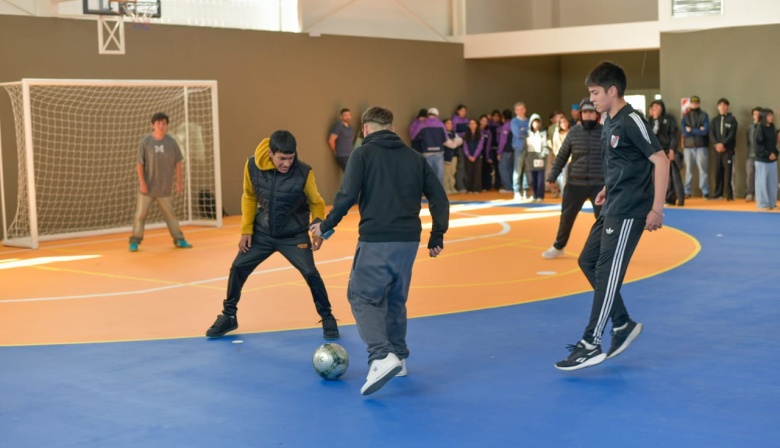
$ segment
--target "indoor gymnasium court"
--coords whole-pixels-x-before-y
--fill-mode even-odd
[[[779,32],[780,6],[772,1],[578,0],[301,0],[204,2],[195,0],[81,1],[0,0],[0,165],[4,244],[0,248],[0,448],[64,447],[508,447],[775,447],[780,439],[780,363],[777,359],[779,212],[745,201],[746,134],[752,107],[780,104],[771,86],[774,61],[757,58],[744,49]],[[589,202],[579,214],[564,256],[550,260],[540,256],[554,242],[561,213],[560,198],[534,203],[495,191],[450,195],[450,221],[441,256],[430,258],[426,246],[431,219],[423,199],[423,232],[409,292],[408,372],[367,397],[360,393],[369,366],[346,295],[361,219],[355,206],[313,256],[327,288],[350,364],[344,376],[331,382],[319,377],[312,366],[313,351],[325,341],[306,281],[279,253],[270,257],[249,276],[239,306],[239,328],[218,339],[204,333],[220,312],[241,229],[242,169],[259,142],[278,129],[289,129],[298,138],[298,157],[311,165],[328,210],[343,178],[326,141],[341,108],[350,108],[355,119],[368,107],[380,103],[395,112],[395,131],[408,142],[408,128],[420,108],[438,107],[445,119],[463,102],[473,117],[523,101],[544,119],[589,95],[582,81],[590,69],[604,59],[625,67],[633,102],[662,98],[673,115],[695,94],[712,117],[717,98],[727,96],[739,125],[733,181],[736,200],[704,200],[698,183],[683,207],[666,205],[663,230],[643,234],[620,291],[632,316],[645,330],[624,354],[585,369],[564,373],[553,366],[582,335],[594,294],[577,262],[594,218]],[[150,132],[148,117],[163,110],[171,116],[169,133],[179,141],[184,157],[186,190],[173,201],[192,250],[176,249],[158,211],[150,216],[139,252],[127,251],[137,187],[133,167],[139,139]],[[729,74],[711,46],[729,55]],[[696,53],[696,74],[680,74]]]

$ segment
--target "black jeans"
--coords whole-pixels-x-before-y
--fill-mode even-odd
[[[561,250],[565,248],[568,242],[572,229],[577,217],[580,212],[585,201],[588,199],[593,203],[593,209],[596,220],[598,219],[602,206],[595,206],[595,200],[602,187],[600,186],[575,185],[569,181],[564,188],[562,202],[562,210],[556,240],[553,245],[557,249]]]
[[[323,318],[331,315],[331,307],[324,283],[315,265],[309,237],[307,233],[303,233],[295,237],[283,239],[276,239],[263,235],[252,235],[252,245],[246,253],[239,252],[236,257],[231,267],[228,282],[227,297],[223,303],[223,314],[233,316],[237,314],[237,305],[240,299],[243,286],[249,276],[258,266],[275,252],[279,252],[301,273],[310,289],[317,312]]]
[[[601,216],[595,223],[579,258],[579,265],[594,290],[594,296],[590,318],[583,336],[583,340],[596,345],[600,344],[607,321],[612,320],[613,328],[621,326],[630,320],[620,291],[629,262],[644,230],[646,218],[627,219]]]
[[[716,180],[713,198],[717,198],[725,196],[728,200],[733,200],[734,198],[732,187],[732,178],[733,168],[734,150],[726,150],[721,153],[716,152]]]

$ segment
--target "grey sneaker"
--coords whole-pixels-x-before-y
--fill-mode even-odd
[[[564,255],[564,250],[562,250],[558,249],[553,246],[548,249],[542,253],[542,257],[546,259],[554,259],[560,257]]]

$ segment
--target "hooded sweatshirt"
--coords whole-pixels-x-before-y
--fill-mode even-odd
[[[541,117],[537,114],[532,114],[529,121],[529,133],[527,139],[527,146],[528,156],[532,160],[530,169],[534,171],[542,170],[546,167],[544,162],[548,153],[547,138],[547,131],[542,128],[541,123]],[[534,121],[538,121],[540,125],[539,130],[533,132],[533,125]]]
[[[660,116],[656,119],[649,117],[648,119],[648,123],[659,142],[664,150],[677,150],[678,146],[678,132],[676,120],[671,115],[667,114],[665,103],[661,100],[656,100],[655,103],[658,103],[661,107],[662,111]]]
[[[307,207],[313,220],[322,220],[325,216],[325,203],[317,188],[314,174],[310,167],[297,158],[287,173],[279,173],[270,157],[269,139],[265,138],[256,148],[254,157],[249,158],[245,166],[243,186],[241,231],[241,235],[253,235],[256,231],[267,233],[262,227],[255,226],[255,219],[259,214],[268,215],[281,212],[281,218],[294,219],[293,215],[299,207]],[[301,175],[302,172],[308,172],[305,177],[305,181],[299,200],[295,200],[285,199],[283,204],[278,201],[282,196],[276,197],[272,192],[274,186],[292,176]],[[256,187],[261,187],[253,180],[251,172],[256,170],[263,172],[271,187],[268,194],[258,200]],[[308,232],[308,221],[306,227],[303,231]],[[250,169],[250,163],[254,165],[254,169]],[[258,221],[264,222],[264,218]]]
[[[358,203],[360,213],[359,240],[366,242],[419,242],[422,229],[420,217],[421,205],[420,197],[424,195],[427,199],[433,222],[428,244],[428,248],[443,247],[443,236],[448,227],[449,213],[449,203],[441,182],[426,161],[425,157],[405,145],[398,135],[389,130],[378,130],[366,136],[362,145],[353,152],[347,164],[342,184],[330,212],[319,228],[324,233],[335,227],[354,204]]]

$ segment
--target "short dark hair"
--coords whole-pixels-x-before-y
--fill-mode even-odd
[[[720,98],[717,103],[717,105],[720,105],[722,103],[727,105],[728,106],[730,105],[729,101],[725,98]]]
[[[467,109],[466,105],[462,104],[458,104],[455,109],[456,114],[457,112],[458,111],[465,108]]]
[[[428,114],[428,109],[423,108],[418,111],[417,118],[427,118]]]
[[[760,114],[760,122],[765,125],[768,114],[769,115],[774,115],[773,110],[768,108],[762,108]]]
[[[507,120],[511,120],[513,117],[514,116],[511,110],[507,109],[502,110],[502,114],[503,118]]]
[[[617,90],[618,97],[623,97],[627,86],[627,80],[624,70],[618,65],[609,61],[605,61],[594,68],[588,75],[585,80],[585,84],[588,88],[596,86],[602,87],[605,91],[614,86]]]
[[[297,143],[295,138],[292,133],[286,130],[277,130],[271,134],[269,144],[270,149],[273,154],[280,152],[284,154],[295,154],[297,149]]]
[[[158,112],[153,115],[151,119],[151,123],[153,124],[158,121],[165,120],[166,123],[169,123],[169,116],[163,112]]]
[[[362,124],[367,124],[372,123],[377,124],[383,127],[388,127],[393,124],[393,113],[388,109],[376,106],[371,107],[362,114],[361,120]]]
[[[342,108],[344,109],[341,109],[340,114],[341,115],[345,113],[346,112],[350,112],[350,109],[346,108]]]
[[[763,108],[759,106],[754,107],[751,111],[751,115],[754,112],[758,111],[759,113],[761,112]]]

